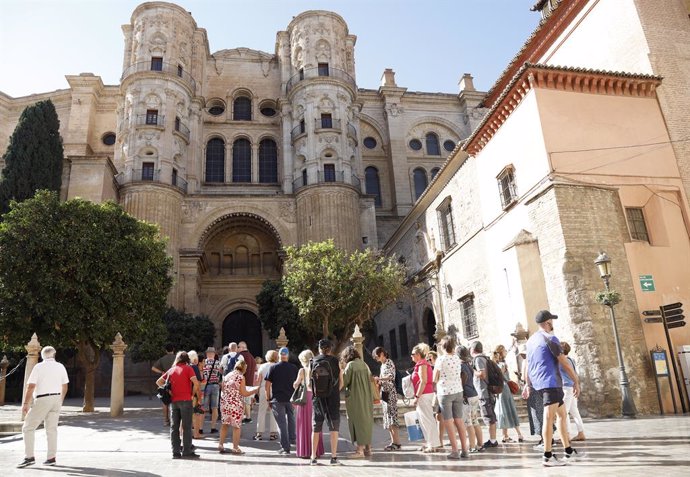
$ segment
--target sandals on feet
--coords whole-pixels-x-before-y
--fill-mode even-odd
[[[239,448],[234,448],[229,451],[231,454],[238,455],[243,455],[246,453]]]
[[[278,439],[278,437],[277,433],[271,433],[269,439],[272,441],[274,441]]]
[[[262,441],[262,436],[261,434],[257,434],[253,436],[253,440],[258,441]]]
[[[401,445],[401,444],[392,443],[383,448],[385,449],[383,450],[389,451],[400,450],[402,446]]]
[[[507,437],[502,438],[502,443],[508,443],[515,442],[511,437],[507,436]]]

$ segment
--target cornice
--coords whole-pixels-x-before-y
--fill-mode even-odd
[[[661,83],[661,76],[577,68],[525,63],[507,85],[502,93],[496,100],[484,119],[462,146],[471,156],[480,152],[531,90],[537,88],[582,93],[615,96],[642,97],[654,97],[656,89]]]

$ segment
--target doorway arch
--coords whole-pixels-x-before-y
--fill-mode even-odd
[[[241,341],[246,342],[248,349],[253,356],[263,356],[263,349],[262,326],[256,314],[249,310],[245,309],[239,309],[232,312],[224,319],[222,327],[222,344],[226,345],[231,342],[239,343]]]

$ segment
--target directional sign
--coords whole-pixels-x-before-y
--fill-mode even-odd
[[[682,327],[686,325],[686,322],[684,321],[680,321],[678,322],[668,323],[667,326],[667,328],[675,328]]]
[[[661,311],[659,310],[645,310],[641,312],[643,316],[661,316]]]
[[[644,321],[646,323],[660,323],[662,322],[662,318],[660,317],[655,317],[651,318],[645,318]]]
[[[682,303],[679,302],[675,303],[661,306],[661,309],[668,315],[669,311],[677,309],[682,308]]]
[[[677,316],[682,314],[683,312],[682,308],[678,308],[668,311],[664,311],[664,316],[667,318]]]
[[[681,321],[685,318],[684,315],[675,315],[677,316],[667,317],[666,318],[666,322],[669,323]]]
[[[641,288],[643,292],[651,292],[655,291],[655,287],[653,277],[652,275],[639,275],[639,279]]]

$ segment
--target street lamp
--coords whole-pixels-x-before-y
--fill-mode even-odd
[[[620,383],[622,398],[622,415],[628,417],[635,417],[636,413],[635,405],[630,393],[629,386],[629,382],[625,368],[622,355],[614,310],[614,303],[608,300],[603,303],[609,307],[614,334],[620,373]],[[600,275],[604,282],[607,292],[610,292],[609,283],[611,275],[611,260],[605,252],[600,251],[600,254],[594,262],[598,269]]]

